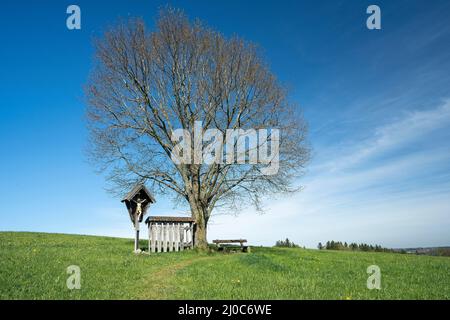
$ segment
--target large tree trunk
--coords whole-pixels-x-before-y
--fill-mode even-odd
[[[207,239],[207,224],[205,223],[201,220],[197,220],[194,237],[194,241],[195,247],[202,249],[207,249],[208,244]]]
[[[207,238],[207,224],[209,216],[209,210],[204,208],[194,199],[190,201],[190,205],[192,214],[192,216],[196,221],[196,225],[194,231],[194,244],[196,248],[207,249],[208,245]]]
[[[192,188],[188,194],[188,200],[190,205],[192,216],[196,220],[196,225],[194,233],[194,247],[205,250],[208,246],[207,237],[207,224],[209,216],[210,210],[208,210],[208,204],[202,199],[201,192],[201,187],[199,182],[200,166],[196,165],[191,165],[192,173]]]

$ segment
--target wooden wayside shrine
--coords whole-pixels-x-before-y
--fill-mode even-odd
[[[156,202],[154,198],[144,185],[137,185],[123,198],[121,202],[125,203],[127,209],[132,223],[135,230],[135,237],[134,252],[140,252],[139,245],[139,226],[150,205]]]
[[[148,226],[149,244],[148,243],[149,252],[162,252],[181,251],[185,249],[192,249],[194,246],[195,219],[188,217],[151,216],[149,216],[145,222]]]

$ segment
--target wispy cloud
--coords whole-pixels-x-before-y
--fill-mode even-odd
[[[363,141],[352,141],[352,146],[346,150],[342,150],[334,159],[319,164],[320,169],[324,169],[324,165],[335,171],[337,171],[352,167],[364,161],[367,161],[409,144],[418,139],[425,137],[434,131],[442,129],[450,124],[450,100],[446,100],[443,104],[433,109],[409,112],[397,121],[389,123],[374,129],[372,135],[367,139]]]

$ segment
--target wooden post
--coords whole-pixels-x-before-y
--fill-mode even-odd
[[[135,217],[135,241],[134,250],[136,253],[139,249],[139,222],[137,217]]]
[[[139,247],[139,230],[135,230],[135,239],[134,250],[137,251],[138,251]]]

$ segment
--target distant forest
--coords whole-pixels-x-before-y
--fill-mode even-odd
[[[320,241],[317,247],[318,247],[319,250],[349,250],[353,251],[376,252],[399,252],[394,250],[396,249],[385,248],[380,245],[371,245],[364,243],[356,244],[358,243],[352,243],[348,244],[347,242],[335,241],[331,240],[333,241],[327,241],[324,246]]]
[[[395,249],[382,247],[381,245],[374,245],[363,243],[350,243],[338,241],[331,240],[326,242],[325,244],[319,243],[317,247],[320,250],[335,250],[352,251],[375,252],[386,252],[408,254],[426,255],[439,256],[445,256],[450,257],[450,247],[440,247],[418,248],[413,248]],[[297,248],[302,247],[287,238],[284,240],[280,240],[276,242],[275,247],[282,247]]]
[[[381,245],[371,245],[363,243],[359,244],[353,243],[348,244],[347,242],[335,241],[327,241],[324,246],[320,241],[317,247],[320,250],[348,250],[353,251],[376,252],[387,252],[407,254],[427,255],[436,256],[445,256],[450,257],[450,247],[440,247],[418,248],[407,248],[395,249],[382,247]]]

